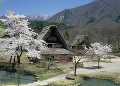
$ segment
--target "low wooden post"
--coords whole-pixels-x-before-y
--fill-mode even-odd
[[[100,57],[98,55],[98,68],[100,68]]]

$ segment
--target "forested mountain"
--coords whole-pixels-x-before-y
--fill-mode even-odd
[[[61,30],[72,29],[75,27],[73,26],[68,26],[62,23],[57,23],[44,21],[28,21],[30,22],[29,27],[31,27],[36,33],[40,33],[42,29],[46,26],[52,25],[56,25],[60,31]]]
[[[93,2],[86,5],[85,5],[78,7],[70,9],[63,10],[63,11],[55,15],[48,19],[48,21],[63,23],[67,24],[68,25],[81,26],[93,23],[95,24],[108,26],[112,26],[116,25],[120,23],[120,0],[94,0]]]

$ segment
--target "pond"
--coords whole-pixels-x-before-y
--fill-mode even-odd
[[[19,85],[20,84],[32,83],[38,80],[35,79],[35,77],[28,75],[24,75],[16,73],[13,73],[5,71],[0,71],[0,84],[10,83],[14,83]]]
[[[120,85],[118,85],[114,83],[107,80],[95,79],[91,78],[86,80],[85,81],[82,85],[79,86],[120,86]]]

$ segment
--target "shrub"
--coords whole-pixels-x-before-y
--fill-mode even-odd
[[[36,65],[37,66],[35,67],[46,68],[47,65],[45,61],[41,61],[40,64]]]
[[[83,68],[83,62],[79,62],[77,66],[79,68]]]

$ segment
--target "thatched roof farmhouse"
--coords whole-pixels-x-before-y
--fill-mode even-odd
[[[72,55],[75,53],[70,52],[68,47],[65,41],[61,35],[60,34],[57,28],[57,26],[53,25],[48,26],[44,27],[42,31],[40,33],[37,39],[39,40],[40,39],[44,40],[47,44],[48,47],[50,51],[42,51],[43,58],[45,59],[52,58],[52,59],[62,61],[62,62],[65,61],[65,62],[69,60],[71,56]],[[47,57],[50,56],[52,57]]]

